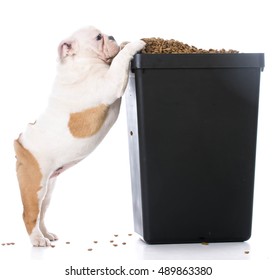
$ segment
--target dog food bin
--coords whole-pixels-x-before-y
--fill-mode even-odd
[[[132,62],[131,67],[132,72],[126,94],[127,113],[134,220],[135,231],[147,244],[173,243],[246,241],[251,235],[254,181],[260,74],[264,66],[264,53],[244,54],[136,54]]]

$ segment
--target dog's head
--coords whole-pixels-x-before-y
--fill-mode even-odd
[[[78,57],[83,57],[98,58],[107,63],[110,64],[113,58],[116,56],[120,49],[113,36],[109,36],[103,33],[99,30],[93,27],[89,27],[78,30],[74,33],[71,37],[61,42],[58,48],[59,60],[63,63],[70,59],[74,59]]]

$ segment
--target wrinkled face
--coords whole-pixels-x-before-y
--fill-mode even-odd
[[[107,63],[110,64],[113,58],[116,56],[120,49],[113,37],[102,33],[101,31],[93,27],[88,27],[77,31],[69,38],[61,42],[58,49],[60,61],[64,63],[67,59],[71,59],[75,57],[89,57],[98,58]]]

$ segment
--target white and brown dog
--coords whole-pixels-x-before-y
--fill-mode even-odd
[[[69,38],[61,42],[58,49],[59,61],[56,78],[54,82],[53,90],[46,109],[36,122],[28,125],[26,129],[14,143],[17,161],[17,176],[19,183],[24,210],[23,217],[27,231],[34,246],[51,246],[50,242],[58,239],[56,235],[48,231],[44,223],[45,212],[48,207],[57,176],[63,171],[82,160],[92,152],[105,136],[118,117],[121,99],[128,81],[129,68],[130,62],[134,55],[144,47],[145,43],[139,40],[128,44],[121,50],[112,36],[108,36],[93,27],[87,27],[76,32]]]

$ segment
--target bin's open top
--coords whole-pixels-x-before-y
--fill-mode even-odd
[[[139,53],[134,56],[131,64],[131,68],[133,71],[137,69],[158,69],[191,68],[260,68],[262,72],[264,65],[264,53],[250,53],[228,54],[143,54]]]

